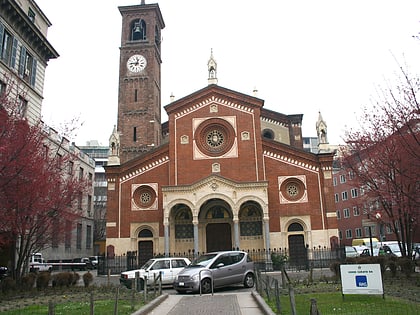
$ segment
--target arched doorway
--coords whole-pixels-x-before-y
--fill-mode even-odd
[[[146,228],[141,230],[138,235],[139,236],[137,237],[142,239],[138,241],[138,263],[139,267],[141,266],[151,258],[153,258],[153,240],[147,240],[147,238],[152,238],[153,234],[150,230]]]
[[[308,269],[308,262],[307,249],[305,243],[303,232],[304,230],[301,224],[297,223],[292,223],[288,228],[288,232],[294,233],[288,236],[289,254],[289,260],[290,264],[300,270],[303,269]]]
[[[231,250],[232,248],[231,227],[229,223],[209,223],[206,228],[206,246],[207,252],[219,251],[224,250]]]
[[[201,208],[201,221],[205,226],[206,251],[209,252],[225,250],[232,250],[232,216],[229,205],[225,201],[218,199],[210,199]]]

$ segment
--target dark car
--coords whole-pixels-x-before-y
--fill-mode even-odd
[[[174,288],[178,293],[183,293],[188,291],[192,292],[196,292],[200,291],[204,293],[209,293],[215,288],[237,284],[242,284],[249,289],[254,286],[255,277],[254,272],[254,264],[246,252],[238,251],[223,251],[221,252],[215,252],[202,255],[195,260],[188,266],[181,270],[175,279]]]
[[[0,266],[0,280],[3,279],[8,276],[8,268],[4,266]]]

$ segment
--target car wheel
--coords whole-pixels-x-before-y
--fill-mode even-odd
[[[254,275],[252,273],[248,273],[245,277],[244,282],[244,286],[247,288],[252,288],[254,285]]]
[[[201,292],[205,294],[210,293],[212,288],[212,284],[210,278],[206,278],[201,281]]]

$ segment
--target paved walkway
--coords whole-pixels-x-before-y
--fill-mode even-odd
[[[134,314],[139,315],[148,314],[153,315],[162,315],[166,314],[171,315],[211,315],[215,314],[236,315],[250,315],[273,314],[266,305],[260,305],[261,301],[261,297],[254,291],[252,292],[230,293],[219,293],[203,295],[193,295],[189,296],[181,295],[164,295],[152,302]]]

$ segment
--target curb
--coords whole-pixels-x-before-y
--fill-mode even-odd
[[[265,315],[275,315],[275,314],[269,306],[267,305],[265,301],[256,290],[251,292],[252,295],[259,307]]]
[[[150,312],[167,298],[168,298],[169,295],[167,294],[163,294],[149,302],[145,305],[135,312],[130,315],[142,315],[147,314]]]

